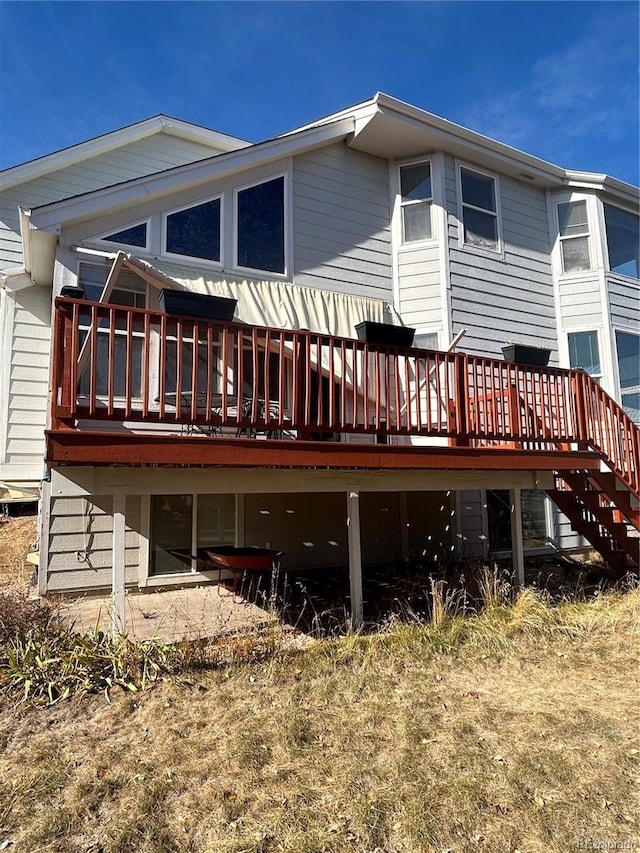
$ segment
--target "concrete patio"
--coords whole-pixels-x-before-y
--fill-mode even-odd
[[[141,640],[157,638],[167,641],[201,638],[261,627],[274,622],[275,618],[265,610],[240,598],[221,586],[212,585],[160,591],[151,593],[128,592],[126,596],[126,622],[124,632],[129,638]],[[91,631],[97,628],[103,631],[110,631],[112,627],[111,611],[112,601],[109,595],[92,595],[73,599],[65,598],[58,601],[59,613],[73,622],[77,631]]]

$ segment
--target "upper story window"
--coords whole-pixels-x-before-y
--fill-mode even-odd
[[[569,358],[571,368],[582,368],[596,380],[600,380],[602,374],[600,360],[597,331],[585,331],[568,334]]]
[[[589,231],[586,200],[560,203],[557,205],[562,264],[563,273],[569,273],[590,270],[591,266],[589,248]]]
[[[220,261],[220,236],[221,202],[220,198],[216,198],[209,201],[174,212],[166,215],[165,251],[168,253],[214,261]]]
[[[147,248],[147,222],[142,222],[112,234],[104,236],[101,239],[109,242],[142,248]]]
[[[640,217],[624,210],[604,203],[604,212],[609,262],[609,269],[613,272],[636,278],[640,277],[639,271],[640,263],[639,259],[640,249]]]
[[[635,423],[640,423],[640,335],[628,332],[616,330],[616,346],[622,405],[627,413]]]
[[[431,239],[432,235],[431,216],[432,191],[431,178],[431,166],[429,162],[400,166],[400,181],[402,224],[402,242],[407,243]]]
[[[281,273],[285,273],[284,204],[284,176],[237,191],[237,266],[245,268]]]
[[[465,244],[498,252],[499,244],[498,219],[495,178],[472,170],[465,167],[460,167],[462,206],[462,214]]]

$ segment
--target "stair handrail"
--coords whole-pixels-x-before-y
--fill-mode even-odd
[[[574,391],[575,421],[582,441],[596,451],[616,475],[636,497],[640,498],[640,430],[620,405],[583,369],[573,369],[571,372]]]

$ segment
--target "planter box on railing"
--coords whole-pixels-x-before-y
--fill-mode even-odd
[[[513,344],[502,347],[503,356],[505,360],[521,364],[540,366],[547,366],[550,358],[551,350],[549,349],[536,347],[520,344]]]
[[[356,325],[357,338],[371,343],[410,347],[412,347],[415,329],[408,327],[370,321],[365,321]]]
[[[167,313],[199,318],[229,321],[233,319],[237,300],[223,297],[170,289],[161,289],[159,296],[159,302],[161,309]]]

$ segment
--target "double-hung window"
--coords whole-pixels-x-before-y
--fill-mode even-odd
[[[464,243],[471,246],[494,251],[499,251],[499,239],[496,182],[494,177],[461,166],[460,170]]]
[[[560,243],[563,273],[571,273],[590,270],[591,266],[589,248],[589,230],[586,200],[574,201],[557,204]]]
[[[429,162],[400,166],[400,183],[402,222],[402,242],[407,243],[431,239],[432,235],[431,214],[432,192],[431,177],[431,166]]]

